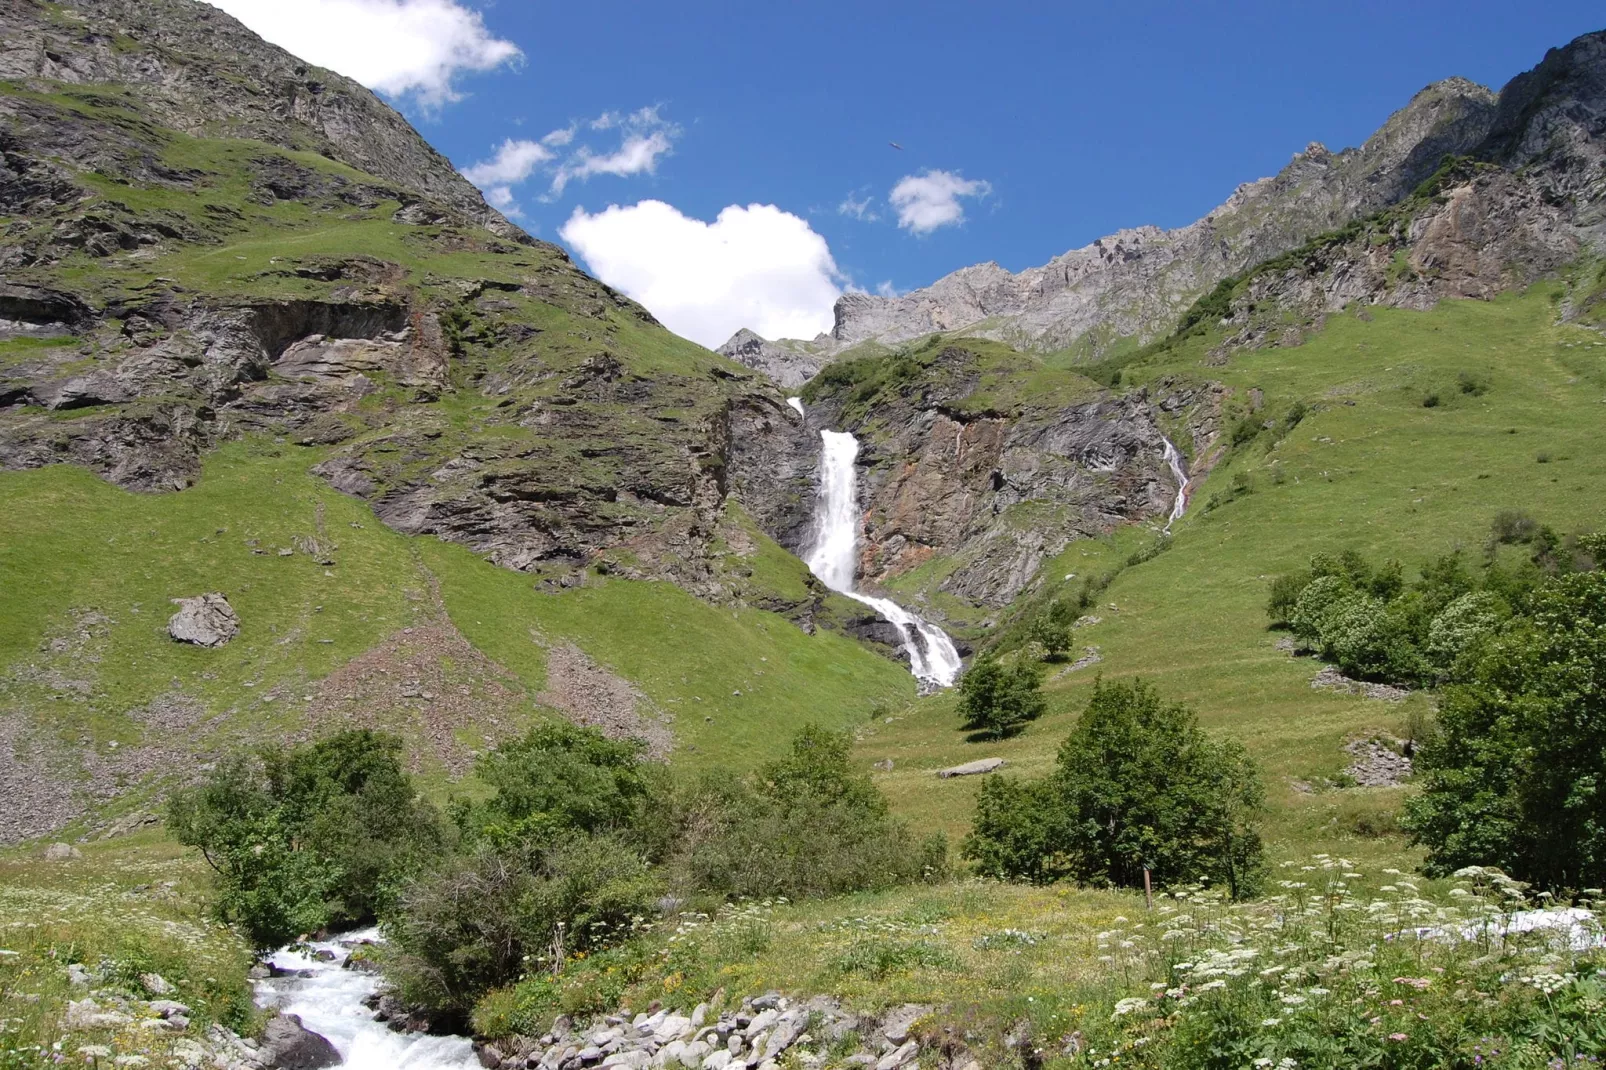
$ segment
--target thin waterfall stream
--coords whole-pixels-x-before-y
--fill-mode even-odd
[[[962,668],[962,661],[952,641],[943,630],[888,599],[862,594],[856,588],[861,519],[858,501],[856,461],[860,446],[851,433],[821,430],[820,490],[816,505],[814,542],[804,559],[812,572],[831,589],[870,607],[897,629],[904,651],[909,655],[912,674],[925,686],[952,687]]]
[[[1164,531],[1168,533],[1174,523],[1184,515],[1188,504],[1189,475],[1180,452],[1168,438],[1162,437],[1164,459],[1168,465],[1177,485],[1177,492]]]

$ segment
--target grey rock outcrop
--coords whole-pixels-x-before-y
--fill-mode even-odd
[[[40,80],[73,84],[112,83],[138,88],[142,101],[173,129],[257,140],[289,148],[319,152],[417,193],[509,239],[528,240],[523,232],[486,204],[480,194],[444,157],[416,135],[405,119],[354,80],[309,64],[267,42],[217,7],[180,0],[69,0],[42,18],[39,5],[23,0],[0,9],[0,78],[19,81]],[[227,57],[227,62],[196,62],[206,57]],[[131,39],[149,47],[128,49]]]
[[[1008,763],[1003,759],[994,757],[974,760],[970,762],[938,771],[937,776],[943,779],[981,775],[995,771]]]
[[[341,1064],[342,1058],[327,1038],[304,1028],[299,1017],[292,1014],[281,1014],[270,1020],[263,1030],[260,1051],[263,1066],[289,1070],[316,1070]]]
[[[716,349],[720,354],[768,376],[784,389],[793,389],[808,381],[826,364],[840,347],[830,336],[823,336],[815,343],[788,341],[778,343],[767,341],[751,330],[743,328]]]
[[[193,597],[171,599],[180,609],[169,618],[168,633],[174,640],[210,648],[223,646],[238,634],[240,626],[239,618],[223,594],[214,592]]]

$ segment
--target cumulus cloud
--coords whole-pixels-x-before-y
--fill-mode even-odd
[[[801,218],[771,205],[727,206],[712,223],[689,217],[663,201],[645,200],[632,206],[614,205],[594,214],[577,207],[559,233],[597,277],[642,303],[671,330],[708,347],[717,346],[745,326],[768,338],[809,338],[833,326],[832,306],[842,291],[842,278],[825,240]]]
[[[462,98],[453,81],[461,73],[491,71],[523,56],[518,46],[489,32],[480,13],[458,0],[210,0],[265,39],[314,64],[331,69],[387,95],[413,99],[427,111]]]
[[[856,195],[858,191],[848,193],[838,207],[838,213],[864,222],[873,222],[879,220],[879,215],[873,209],[874,199],[866,193],[861,197]]]
[[[897,212],[899,226],[917,235],[927,234],[941,227],[963,223],[965,213],[959,199],[968,197],[983,198],[992,193],[990,184],[982,180],[966,180],[956,173],[940,170],[928,170],[916,175],[905,176],[892,189],[888,199]]]

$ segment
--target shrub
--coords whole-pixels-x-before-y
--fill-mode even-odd
[[[1034,620],[1029,630],[1029,638],[1043,648],[1045,661],[1062,661],[1071,646],[1072,628],[1070,623],[1056,620],[1051,613],[1045,613]]]
[[[1430,622],[1423,654],[1440,679],[1448,678],[1458,659],[1470,652],[1483,640],[1492,635],[1510,615],[1509,608],[1495,595],[1487,591],[1476,591],[1464,595],[1449,604]]]
[[[1512,545],[1531,542],[1539,533],[1541,525],[1528,514],[1519,510],[1505,510],[1496,514],[1491,526],[1492,537],[1496,543]]]
[[[203,785],[176,793],[168,805],[168,827],[182,844],[198,847],[216,874],[216,911],[223,920],[239,924],[259,949],[273,947],[327,926],[368,921],[392,905],[403,881],[418,870],[442,844],[442,830],[434,809],[418,798],[398,760],[403,744],[398,738],[366,730],[352,730],[293,749],[272,748],[219,764]]]
[[[1559,575],[1535,594],[1528,617],[1487,641],[1460,683],[1447,688],[1438,717],[1439,733],[1417,752],[1424,790],[1407,804],[1406,825],[1417,841],[1428,846],[1428,871],[1440,875],[1468,865],[1492,865],[1551,890],[1606,885],[1606,793],[1599,792],[1600,755],[1606,752],[1606,572]],[[1606,536],[1583,539],[1597,557],[1606,549]]]
[[[1267,608],[1268,617],[1274,626],[1289,626],[1296,605],[1300,596],[1313,577],[1307,570],[1278,576],[1272,583]]]
[[[961,679],[959,709],[963,728],[997,739],[1007,738],[1021,732],[1027,723],[1040,717],[1046,708],[1036,670],[1026,663],[1007,667],[995,660],[986,660],[972,666]]]
[[[590,833],[627,832],[641,828],[652,810],[658,770],[642,761],[646,746],[637,740],[611,740],[593,728],[557,721],[539,724],[517,740],[506,742],[477,761],[476,776],[495,792],[489,799],[473,804],[459,804],[453,815],[466,835],[486,839],[498,845],[544,840],[548,836],[574,831]]]
[[[466,1013],[483,991],[514,981],[530,970],[559,967],[569,955],[607,945],[630,931],[634,920],[651,911],[658,889],[644,860],[634,846],[618,836],[569,833],[550,840],[535,859],[523,853],[484,848],[410,886],[395,917],[385,927],[394,950],[387,960],[387,977],[408,1001],[438,1011]]]
[[[1488,377],[1484,375],[1462,371],[1457,378],[1458,388],[1461,394],[1477,397],[1484,395],[1488,391],[1490,383]]]
[[[851,741],[847,735],[808,725],[795,737],[789,754],[744,780],[711,774],[682,788],[675,805],[676,844],[669,865],[671,883],[682,892],[710,892],[725,898],[806,897],[885,888],[917,881],[941,879],[947,873],[946,842],[936,839],[917,845],[905,826],[891,818],[887,802],[866,774],[851,769]]]
[[[1256,769],[1239,744],[1208,738],[1186,706],[1163,703],[1153,688],[1140,683],[1107,685],[1100,679],[1079,722],[1060,749],[1055,771],[1043,780],[1023,784],[1002,780],[984,787],[973,832],[965,842],[965,855],[991,876],[1042,881],[1068,877],[1088,884],[1141,887],[1146,866],[1161,885],[1207,880],[1223,884],[1234,897],[1251,893],[1258,885],[1262,848],[1254,823],[1264,799]]]

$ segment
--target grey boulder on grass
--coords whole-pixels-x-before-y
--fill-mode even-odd
[[[194,597],[172,599],[180,608],[168,621],[168,633],[175,640],[206,647],[221,647],[239,633],[240,625],[239,618],[222,593],[206,593]]]

